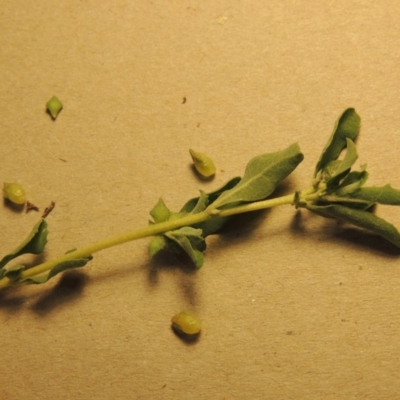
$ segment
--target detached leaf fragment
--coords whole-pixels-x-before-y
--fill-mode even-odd
[[[49,113],[53,119],[54,120],[55,120],[62,109],[63,107],[63,105],[59,99],[55,96],[53,96],[46,104],[46,108]]]

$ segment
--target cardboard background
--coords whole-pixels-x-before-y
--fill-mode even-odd
[[[77,0],[37,2],[3,1],[0,10],[0,137],[1,181],[19,181],[27,188],[29,199],[43,209],[54,199],[56,207],[48,218],[50,233],[47,254],[48,258],[104,237],[148,224],[148,213],[160,195],[176,211],[200,189],[209,191],[242,172],[248,160],[259,153],[279,150],[298,140],[306,159],[286,182],[286,192],[309,186],[314,165],[338,117],[346,107],[355,107],[363,120],[358,146],[361,164],[368,163],[371,185],[389,183],[399,188],[399,114],[400,7],[396,2],[330,1],[112,1]],[[1,338],[0,399],[286,399],[396,399],[400,388],[399,310],[400,292],[399,251],[378,238],[288,207],[240,219],[224,236],[210,238],[204,268],[195,273],[179,258],[167,256],[149,260],[145,239],[100,253],[85,269],[45,285],[2,294],[0,301]],[[3,206],[0,221],[2,255],[11,249],[29,232],[39,214],[20,214]],[[187,345],[170,331],[170,317],[183,308],[197,312],[204,322],[199,342]],[[189,147],[204,151],[215,159],[219,170],[213,182],[199,181],[190,167]],[[45,112],[44,104],[55,93],[65,106],[55,123]],[[380,206],[379,213],[400,227],[400,211]]]

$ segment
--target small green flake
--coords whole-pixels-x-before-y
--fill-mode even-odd
[[[55,96],[54,96],[46,103],[46,107],[49,113],[53,119],[54,120],[56,119],[59,113],[63,107],[63,105],[59,99]]]

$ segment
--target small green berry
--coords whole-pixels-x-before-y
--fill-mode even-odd
[[[181,333],[190,335],[194,335],[199,333],[201,329],[201,322],[198,317],[188,312],[182,311],[172,317],[171,322],[174,329]]]
[[[4,183],[3,191],[4,195],[4,197],[13,203],[18,205],[22,205],[25,204],[26,200],[26,194],[24,189],[20,184],[16,183]]]
[[[59,99],[55,96],[54,96],[46,103],[46,107],[48,111],[54,120],[56,119],[59,113],[63,107],[63,105]]]
[[[206,177],[210,177],[215,174],[216,170],[215,164],[214,163],[210,157],[203,153],[194,151],[195,150],[189,149],[190,154],[192,158],[195,168],[202,176]]]

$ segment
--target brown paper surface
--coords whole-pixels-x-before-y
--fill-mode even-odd
[[[3,0],[0,13],[0,182],[22,182],[30,200],[42,210],[53,201],[57,204],[47,219],[50,232],[46,260],[111,235],[148,225],[149,211],[161,196],[174,211],[200,190],[212,191],[233,176],[241,175],[248,160],[258,154],[281,149],[298,141],[306,159],[285,183],[285,193],[309,186],[314,166],[339,114],[353,106],[362,117],[358,165],[367,163],[372,186],[388,183],[400,188],[399,127],[400,6],[397,2],[331,1],[112,1],[75,0],[36,2]],[[223,234],[209,239],[204,268],[195,272],[183,258],[167,255],[150,260],[145,239],[98,253],[85,268],[55,279],[46,285],[3,292],[0,297],[1,344],[0,399],[220,399],[397,399],[400,388],[399,304],[400,300],[400,253],[382,239],[288,206],[255,215],[244,215]],[[1,256],[16,246],[28,233],[41,213],[18,213],[3,205],[0,214]],[[198,313],[204,326],[198,342],[185,343],[171,331],[169,319],[183,308]],[[191,169],[189,147],[208,153],[218,165],[214,180],[200,181]],[[45,103],[55,94],[65,105],[55,122],[45,111]],[[378,207],[379,213],[400,227],[400,212],[395,208]],[[31,263],[38,258],[24,257],[21,262]]]

